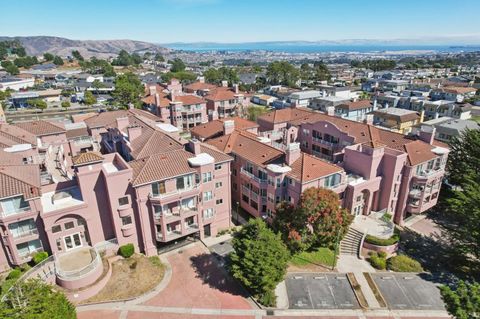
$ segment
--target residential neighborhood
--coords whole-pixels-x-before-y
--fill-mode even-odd
[[[18,36],[13,29],[0,40],[0,318],[217,318],[477,318],[480,313],[479,161],[480,149],[480,39],[433,43],[404,33],[411,43],[395,46],[396,37],[389,43],[339,40],[335,42],[242,42],[241,38],[223,43],[182,41],[183,27],[174,35],[145,29],[145,34],[165,36],[167,40],[73,40],[59,36]],[[223,10],[235,7],[220,0],[216,2],[156,3],[166,16]],[[164,22],[134,20],[125,22],[133,31],[143,25],[166,26]],[[130,2],[123,8],[108,9],[125,15],[125,7],[137,12]],[[307,16],[307,1],[299,1],[298,10]],[[458,7],[466,16],[470,10],[462,2]],[[66,26],[74,39],[79,29]],[[334,11],[347,4],[327,4]],[[201,40],[216,39],[207,31]],[[20,8],[12,3],[16,17]]]

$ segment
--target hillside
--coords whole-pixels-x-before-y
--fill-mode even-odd
[[[172,50],[158,46],[158,45],[146,42],[130,40],[73,40],[59,37],[43,36],[9,37],[0,36],[0,41],[9,40],[19,40],[25,48],[28,55],[41,55],[46,52],[62,56],[64,57],[70,55],[72,50],[78,50],[85,57],[90,57],[95,56],[99,58],[105,58],[116,55],[122,49],[132,53],[134,52],[143,53],[147,51],[165,53],[171,52]]]

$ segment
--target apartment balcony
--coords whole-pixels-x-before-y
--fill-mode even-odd
[[[267,181],[266,179],[262,179],[258,177],[246,170],[242,167],[241,170],[241,174],[242,174],[253,180],[261,186],[265,186],[267,185]]]
[[[422,195],[423,191],[419,189],[412,189],[411,191],[410,189],[409,196],[415,198],[420,198]]]
[[[414,175],[414,180],[416,180],[420,182],[426,182],[427,180],[431,180],[438,177],[443,176],[445,172],[444,168],[435,168],[437,169],[424,170]]]
[[[180,219],[189,217],[198,213],[198,208],[196,207],[191,207],[189,208],[182,208],[173,210],[169,210],[161,213],[159,214],[154,214],[154,219],[156,224],[162,224],[162,222],[169,223],[177,221],[181,220]]]
[[[15,211],[5,212],[1,212],[0,214],[0,218],[6,218],[19,215],[20,214],[22,214],[31,211],[30,205],[26,207],[19,207],[14,210]]]
[[[312,150],[312,154],[317,157],[323,159],[330,161],[332,161],[333,157],[333,154],[331,155],[324,154],[319,152],[313,151]]]
[[[163,242],[167,242],[175,240],[180,238],[186,236],[196,233],[199,231],[199,224],[195,223],[184,227],[182,231],[177,229],[170,232],[162,233],[163,232],[158,232],[156,233],[156,237],[157,241]]]
[[[198,184],[191,187],[183,189],[178,189],[174,191],[161,194],[152,194],[152,192],[149,196],[150,199],[159,200],[165,202],[173,200],[177,198],[183,198],[188,197],[195,196],[199,194],[199,186]]]
[[[338,142],[336,142],[326,141],[326,140],[314,137],[312,137],[312,140],[317,143],[331,147],[337,147],[339,146]]]
[[[10,233],[12,237],[15,242],[27,240],[30,240],[32,236],[33,237],[38,237],[39,231],[38,233],[38,229],[34,228],[29,230],[23,231],[19,233],[15,234]]]

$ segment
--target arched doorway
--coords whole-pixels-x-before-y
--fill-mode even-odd
[[[56,253],[60,253],[72,250],[76,248],[87,246],[91,246],[91,243],[88,228],[86,220],[82,217],[78,215],[66,215],[57,220],[52,226],[51,230],[53,239],[52,252]]]

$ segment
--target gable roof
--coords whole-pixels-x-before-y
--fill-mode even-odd
[[[0,141],[4,144],[10,146],[17,144],[29,144],[36,145],[36,139],[35,135],[19,127],[13,125],[7,124],[0,124]]]
[[[133,170],[133,178],[132,185],[136,186],[166,179],[177,176],[195,173],[197,170],[189,166],[188,159],[195,156],[193,154],[181,149],[173,151],[159,154],[155,154],[145,158],[129,162],[129,164]]]
[[[260,126],[256,123],[239,117],[233,117],[229,118],[221,119],[211,121],[207,123],[195,126],[190,130],[191,134],[202,138],[206,139],[218,136],[223,134],[224,128],[224,122],[228,120],[233,120],[235,129],[241,130],[245,130],[258,127]]]
[[[215,89],[218,87],[215,85],[203,82],[197,81],[185,86],[185,89],[196,91],[201,90],[208,90]]]
[[[23,194],[25,199],[28,199],[40,196],[40,170],[38,165],[9,165],[0,167],[0,198],[10,197]]]
[[[243,131],[236,130],[228,135],[223,136],[207,141],[207,143],[228,154],[232,152],[259,166],[264,166],[274,160],[282,157],[285,153],[271,146],[258,141],[256,135]]]
[[[290,166],[292,170],[286,175],[304,183],[309,182],[332,174],[342,172],[343,170],[342,168],[334,164],[329,163],[311,155],[302,152],[299,158]]]
[[[372,106],[371,101],[369,100],[358,100],[360,101],[355,101],[343,102],[336,106],[336,108],[342,109],[346,109],[350,111],[358,110],[368,108]]]
[[[35,120],[37,121],[22,122],[14,124],[16,126],[37,136],[42,136],[56,134],[65,133],[66,131],[64,127],[63,128],[61,123],[53,123],[48,121],[42,120]]]
[[[131,141],[131,146],[132,150],[131,154],[135,159],[139,159],[153,155],[159,153],[164,153],[176,150],[183,149],[183,147],[181,143],[170,136],[160,131],[156,130],[152,130],[151,132],[148,132]]]
[[[94,152],[85,152],[71,158],[74,165],[81,165],[98,162],[103,162],[104,158],[100,153]]]

